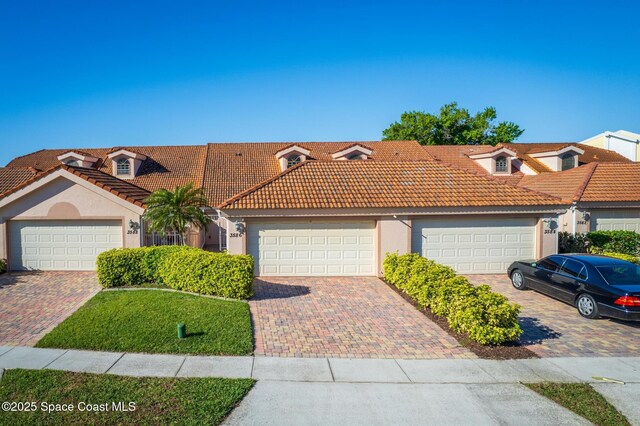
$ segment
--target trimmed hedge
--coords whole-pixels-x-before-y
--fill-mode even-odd
[[[170,287],[179,290],[239,299],[247,299],[253,295],[254,264],[252,255],[231,255],[224,253],[214,253],[201,250],[185,252],[170,253],[159,266],[158,273],[162,282]]]
[[[610,252],[603,252],[603,255],[614,258],[619,259],[633,263],[640,265],[640,257],[632,256],[627,254]]]
[[[517,319],[520,309],[519,305],[509,303],[506,297],[494,292],[486,285],[475,287],[465,277],[457,276],[452,268],[438,264],[417,254],[399,255],[388,252],[383,263],[383,268],[385,280],[407,294],[418,303],[421,308],[429,308],[435,315],[445,317],[453,331],[465,333],[472,339],[484,345],[490,344],[495,345],[517,340],[523,331],[518,323]]]
[[[198,249],[182,246],[156,246],[152,247],[128,248],[113,249],[100,254],[97,259],[97,273],[99,282],[102,287],[135,286],[150,283],[161,283],[157,272],[159,265],[169,254],[178,252],[181,253]]]
[[[99,282],[102,287],[134,286],[150,283],[168,286],[175,289],[210,295],[232,298],[245,299],[252,295],[253,287],[253,257],[246,255],[231,255],[224,253],[214,253],[195,248],[180,246],[159,246],[125,249],[114,249],[100,254],[97,259],[97,273]]]
[[[621,253],[633,256],[640,256],[640,234],[633,231],[614,230],[616,231],[592,231],[587,234],[587,238],[590,242],[592,247],[607,252]]]

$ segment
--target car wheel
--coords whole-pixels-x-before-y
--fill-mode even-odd
[[[511,276],[511,280],[513,287],[519,290],[526,290],[527,288],[524,281],[524,277],[522,272],[517,269],[512,272]]]
[[[590,295],[586,294],[580,294],[576,300],[576,306],[581,316],[590,319],[594,319],[599,317],[598,307],[594,299]]]

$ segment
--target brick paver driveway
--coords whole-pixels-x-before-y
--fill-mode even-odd
[[[33,345],[54,327],[74,312],[100,290],[95,272],[35,272],[33,273],[12,273],[0,275],[0,345]]]
[[[514,290],[507,275],[469,275],[470,281],[475,284],[488,284],[496,291],[508,297],[510,301],[515,302],[521,305],[520,323],[524,331],[521,341],[538,354],[545,357],[587,356],[638,356],[640,352],[640,324],[603,319],[591,320],[582,318],[575,308],[571,306],[531,290],[523,291]]]
[[[379,279],[372,277],[262,277],[255,280],[255,295],[250,304],[255,331],[256,355],[302,357],[402,358],[471,358],[475,356],[404,300]]]

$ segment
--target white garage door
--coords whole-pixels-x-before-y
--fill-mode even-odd
[[[375,249],[374,237],[375,223],[371,221],[324,221],[309,220],[299,221],[248,223],[248,252],[255,258],[255,274],[265,276],[341,276],[374,275]]]
[[[591,230],[621,230],[634,231],[640,233],[640,212],[636,210],[622,211],[624,210],[612,210],[608,211],[593,211],[591,214]]]
[[[95,220],[69,221],[50,221],[9,221],[9,238],[10,266],[12,270],[95,270],[95,262],[97,255],[104,251],[114,248],[122,247],[122,226],[120,221]]]
[[[412,220],[412,251],[436,262],[450,266],[460,273],[504,273],[514,260],[531,259],[535,257],[535,224],[534,219],[506,219],[492,218],[471,220],[462,218],[452,219],[436,219]]]

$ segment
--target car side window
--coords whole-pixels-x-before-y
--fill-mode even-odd
[[[562,266],[560,271],[565,274],[570,276],[579,278],[584,279],[586,276],[586,270],[585,266],[581,263],[577,261],[571,259],[567,259]]]
[[[543,269],[548,270],[554,272],[558,271],[564,260],[563,258],[556,256],[550,256],[543,259],[538,262],[538,266]]]

